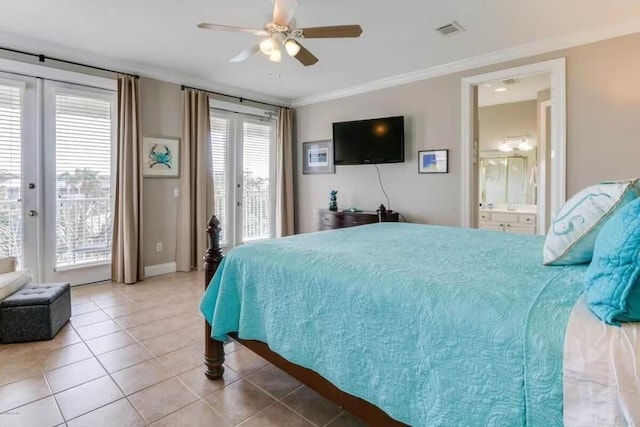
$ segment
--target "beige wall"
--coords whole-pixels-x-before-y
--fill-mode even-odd
[[[177,200],[174,196],[174,189],[178,188],[178,179],[160,178],[144,178],[143,214],[144,248],[144,260],[145,266],[155,265],[174,262],[176,258],[176,240]],[[179,85],[147,78],[141,78],[141,110],[142,132],[143,136],[155,136],[173,138],[181,138],[181,89]],[[156,252],[156,242],[162,242],[162,252]]]
[[[297,108],[296,231],[301,232],[313,231],[313,208],[327,206],[329,190],[339,190],[338,200],[340,207],[354,206],[373,210],[385,200],[378,186],[375,168],[371,166],[337,166],[335,175],[301,175],[301,144],[305,141],[331,138],[333,122],[404,114],[406,118],[406,163],[380,166],[386,188],[392,200],[393,209],[402,212],[409,221],[435,224],[460,225],[460,164],[461,78],[505,68],[566,56],[567,64],[567,126],[568,130],[567,189],[568,196],[594,182],[640,175],[637,159],[640,155],[640,85],[637,81],[640,71],[640,33],[628,36],[511,62],[449,75],[319,104]],[[418,175],[417,170],[417,150],[450,148],[450,173],[446,175]]]
[[[523,136],[527,136],[529,141],[533,146],[537,146],[538,137],[537,126],[537,100],[526,101],[488,106],[478,108],[479,132],[480,151],[493,150],[497,150],[505,137]]]

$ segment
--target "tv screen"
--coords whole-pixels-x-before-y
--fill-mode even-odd
[[[353,165],[364,164],[397,163],[404,162],[404,116],[396,117],[337,123],[333,123],[334,161],[335,165]]]

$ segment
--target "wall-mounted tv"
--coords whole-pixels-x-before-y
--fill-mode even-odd
[[[398,163],[404,162],[404,116],[337,123],[333,123],[334,161],[335,165],[354,165],[365,164]]]

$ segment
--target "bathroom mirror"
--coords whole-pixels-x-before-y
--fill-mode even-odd
[[[506,153],[499,151],[486,151],[480,153],[479,166],[479,199],[482,204],[503,204],[536,205],[536,173],[535,168],[536,162],[536,149],[524,153]]]

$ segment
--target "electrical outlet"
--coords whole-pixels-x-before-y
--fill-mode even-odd
[[[162,247],[162,242],[156,242],[156,252],[162,252],[163,248]]]
[[[174,188],[173,193],[174,197],[177,197],[175,198],[179,197],[179,190],[178,188]]]

